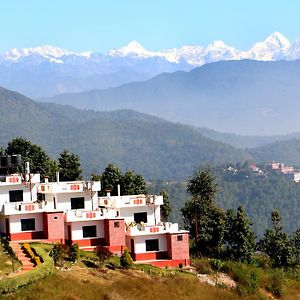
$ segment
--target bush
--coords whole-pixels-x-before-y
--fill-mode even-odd
[[[97,256],[99,260],[99,266],[101,269],[108,260],[110,258],[114,255],[113,254],[108,248],[101,246],[97,246],[95,250]]]
[[[74,244],[70,247],[69,252],[69,256],[68,254],[70,261],[75,262],[78,260],[79,256],[79,246],[78,244]]]
[[[37,266],[33,269],[25,273],[10,278],[2,279],[0,282],[0,294],[10,293],[16,291],[18,288],[26,286],[39,280],[43,278],[54,271],[54,266],[53,261],[48,255],[44,249],[39,245],[32,245],[31,247],[41,258],[42,256],[43,263]]]
[[[122,267],[128,269],[132,268],[133,266],[133,261],[131,256],[127,248],[126,248],[123,253],[121,257],[120,258],[120,262]]]
[[[258,269],[250,265],[248,265],[244,263],[226,262],[222,268],[221,269],[221,270],[230,275],[233,279],[233,280],[237,282],[237,291],[242,294],[252,294],[256,293],[259,287],[260,279],[260,275]]]
[[[195,262],[193,265],[195,266],[196,270],[197,273],[202,274],[210,274],[212,273],[212,269],[210,261],[207,259],[204,258],[200,260]]]
[[[283,271],[278,269],[271,272],[269,276],[266,277],[263,283],[264,287],[275,296],[277,297],[281,297],[284,295],[285,289],[285,281],[286,283],[285,275]]]
[[[51,250],[49,255],[52,257],[56,266],[63,266],[64,260],[68,255],[69,250],[68,246],[60,243],[56,243],[52,250]]]

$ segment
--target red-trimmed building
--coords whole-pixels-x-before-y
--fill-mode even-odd
[[[78,243],[81,248],[92,249],[98,245],[104,246],[116,253],[120,253],[127,247],[135,261],[149,263],[159,266],[167,266],[189,265],[189,244],[188,231],[179,230],[178,224],[166,223],[161,222],[160,215],[160,207],[163,203],[163,196],[147,196],[143,195],[98,197],[98,193],[101,189],[101,183],[96,181],[48,182],[40,183],[39,174],[31,175],[26,182],[19,173],[0,177],[0,233],[13,241],[36,240],[45,240],[51,242],[60,242],[70,244]]]

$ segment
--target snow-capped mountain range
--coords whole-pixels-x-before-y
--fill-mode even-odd
[[[215,41],[207,46],[184,46],[167,50],[151,51],[146,49],[136,41],[132,41],[127,45],[118,49],[113,49],[105,54],[89,51],[78,53],[49,45],[32,48],[13,49],[0,55],[0,85],[10,89],[16,90],[34,98],[69,92],[78,92],[90,89],[100,89],[117,86],[128,82],[145,80],[164,72],[172,72],[180,70],[188,71],[195,67],[201,66],[208,63],[227,60],[234,60],[249,59],[265,61],[283,60],[293,60],[300,59],[300,39],[292,43],[279,32],[275,32],[261,42],[256,43],[247,51],[242,51],[234,47],[226,45],[223,41]]]
[[[34,56],[39,56],[43,57],[51,62],[58,63],[62,63],[67,62],[67,57],[83,57],[88,60],[93,58],[93,56],[106,56],[112,58],[116,57],[121,58],[128,57],[138,59],[144,59],[152,57],[157,57],[166,59],[169,63],[178,63],[184,61],[193,66],[199,66],[206,63],[224,60],[231,60],[250,59],[266,61],[281,59],[296,59],[300,58],[300,39],[296,40],[293,44],[279,32],[274,32],[262,42],[255,43],[248,51],[242,51],[227,45],[222,41],[214,41],[206,47],[202,46],[184,46],[180,48],[175,48],[167,50],[163,50],[156,52],[145,49],[141,44],[136,41],[132,41],[122,48],[110,50],[107,54],[103,55],[98,53],[93,53],[90,51],[78,53],[48,45],[33,48],[13,49],[4,53],[2,56],[3,60],[18,62],[27,57]]]

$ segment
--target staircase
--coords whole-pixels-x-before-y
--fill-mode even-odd
[[[22,249],[20,244],[16,242],[10,242],[10,245],[18,258],[18,259],[22,264],[23,265],[22,270],[23,271],[25,272],[30,270],[34,268],[34,264],[31,261],[30,257],[27,257],[26,254],[23,249]]]

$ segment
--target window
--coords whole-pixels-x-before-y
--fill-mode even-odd
[[[114,228],[119,228],[120,226],[120,222],[116,221],[115,223],[114,221]]]
[[[177,241],[182,241],[183,240],[183,236],[182,235],[178,235],[177,237]]]
[[[97,237],[96,229],[96,225],[92,225],[94,226],[83,226],[82,228],[83,234],[83,238],[96,237]]]
[[[71,198],[71,209],[84,209],[84,197],[78,197],[76,198]]]
[[[22,202],[23,200],[23,190],[12,190],[14,191],[9,191],[9,198],[10,202]]]
[[[147,223],[147,214],[146,212],[142,212],[140,213],[134,213],[134,220],[136,223],[140,223],[142,222]]]
[[[45,200],[45,194],[39,193],[37,195],[37,200],[41,201]]]
[[[24,231],[30,231],[35,230],[35,219],[33,218],[31,219],[21,219],[21,230]]]
[[[58,220],[58,217],[56,216],[53,217],[54,220]]]
[[[146,242],[146,251],[158,251],[159,249],[159,243],[158,239],[150,239],[152,240],[148,240],[144,241]]]

